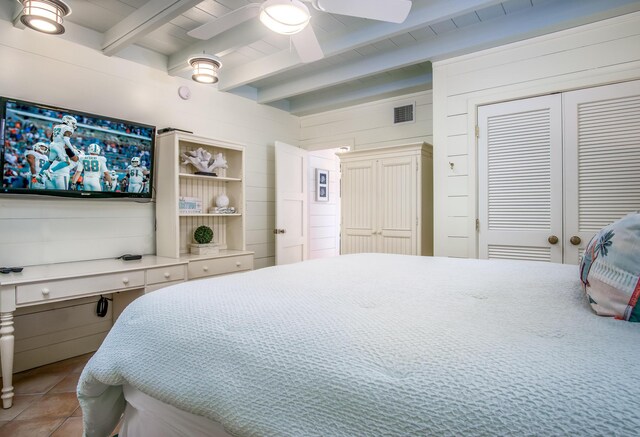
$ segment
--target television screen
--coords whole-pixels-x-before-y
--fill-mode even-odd
[[[155,138],[155,127],[121,120],[4,98],[0,100],[2,152],[2,192],[9,193],[43,194],[76,197],[119,197],[150,198],[152,194],[153,149]]]

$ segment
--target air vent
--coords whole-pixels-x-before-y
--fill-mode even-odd
[[[394,108],[394,124],[405,123],[414,121],[415,103],[411,104],[397,107]]]

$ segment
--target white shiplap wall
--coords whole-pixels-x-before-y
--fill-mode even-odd
[[[337,149],[328,149],[309,152],[308,160],[309,212],[309,259],[315,259],[336,256],[340,253],[340,162],[336,155]],[[316,169],[329,170],[329,200],[325,202],[316,201]]]
[[[169,126],[190,130],[199,135],[244,144],[246,148],[247,249],[255,251],[255,267],[262,267],[274,264],[274,244],[269,237],[274,225],[274,140],[278,139],[294,144],[298,144],[299,120],[287,113],[231,94],[217,92],[216,88],[169,76],[165,72],[140,65],[121,58],[105,56],[98,51],[59,38],[14,28],[9,21],[0,20],[0,95],[58,106],[155,125],[160,128]],[[27,265],[113,257],[126,253],[155,253],[154,204],[117,201],[12,197],[0,196],[0,265]],[[16,313],[16,371],[22,370],[95,350],[111,327],[111,316],[101,320],[95,314],[96,297],[34,308]],[[180,85],[188,85],[192,91],[192,98],[185,102],[178,97],[177,90]]]
[[[300,146],[309,150],[327,149],[343,146],[350,146],[354,150],[424,142],[432,143],[432,94],[430,90],[398,97],[390,98],[369,103],[307,116],[301,117]],[[416,102],[415,121],[414,123],[393,124],[393,108]]]
[[[105,56],[98,51],[54,37],[15,28],[8,22],[0,20],[0,95],[48,104],[165,127],[170,126],[194,131],[198,135],[240,143],[246,145],[247,249],[256,251],[256,267],[274,264],[274,249],[272,240],[263,237],[274,227],[274,161],[273,142],[276,138],[293,144],[298,144],[299,120],[287,113],[228,93],[221,93],[212,87],[169,76],[164,72],[119,58]],[[0,201],[0,265],[27,265],[111,257],[126,253],[154,253],[154,205],[119,201],[85,201],[38,198],[32,199],[1,196]],[[192,98],[185,102],[177,96],[177,87],[187,85],[192,89]]]
[[[477,257],[477,241],[475,229],[475,220],[477,216],[477,160],[475,132],[478,105],[487,104],[635,79],[640,78],[640,12],[610,19],[468,55],[433,63],[433,95],[435,215],[435,254],[440,256]],[[450,162],[455,164],[452,171]]]

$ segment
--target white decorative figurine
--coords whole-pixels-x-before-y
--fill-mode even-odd
[[[195,174],[205,174],[215,176],[217,176],[214,171],[216,168],[220,168],[224,169],[228,168],[227,163],[222,153],[215,154],[215,158],[207,151],[202,148],[198,148],[197,150],[185,152],[181,156],[184,160],[182,164],[189,164],[194,166],[198,170]]]
[[[219,214],[236,214],[236,208],[229,206],[230,201],[228,197],[224,193],[217,196],[215,200],[216,207],[210,209],[210,213]]]
[[[229,205],[229,199],[225,194],[221,194],[217,196],[216,201],[216,206],[219,208],[227,208]]]

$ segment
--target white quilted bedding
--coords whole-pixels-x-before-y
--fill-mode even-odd
[[[640,325],[594,316],[580,287],[576,266],[514,261],[487,261],[372,254],[361,254],[308,262],[175,286],[144,296],[128,306],[82,374],[78,388],[87,436],[104,436],[113,429],[124,406],[122,387],[126,382],[158,400],[222,424],[234,436],[471,436],[638,435],[640,428]]]

